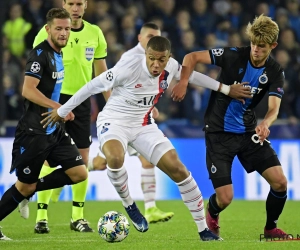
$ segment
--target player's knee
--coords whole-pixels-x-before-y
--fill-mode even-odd
[[[108,166],[113,169],[118,169],[122,167],[124,162],[124,155],[114,154],[113,154],[106,155],[106,158]]]
[[[74,183],[78,183],[83,181],[87,179],[88,177],[88,173],[85,166],[83,165],[79,166],[77,166],[76,169],[75,168],[72,170],[77,170],[76,171],[70,174],[69,175],[69,176]]]
[[[286,190],[287,190],[287,180],[285,176],[283,175],[281,176],[279,177],[281,178],[277,178],[273,183],[272,181],[271,186],[273,190],[278,192],[282,192]]]
[[[36,183],[29,184],[23,183],[19,181],[18,182],[17,180],[16,187],[21,194],[26,197],[27,197],[31,195],[35,192],[36,188]]]

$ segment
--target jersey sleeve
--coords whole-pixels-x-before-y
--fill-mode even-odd
[[[44,69],[46,65],[46,59],[45,52],[41,49],[33,49],[30,53],[28,57],[27,62],[25,68],[25,75],[34,77],[40,79],[41,79]]]
[[[33,48],[35,47],[46,39],[47,39],[48,35],[46,30],[45,27],[45,25],[39,32],[36,36],[33,43]]]
[[[235,48],[217,48],[209,50],[209,52],[211,59],[212,64],[223,68],[226,64],[229,64],[231,59],[235,58],[234,53],[237,55],[239,54],[235,53],[238,50]]]
[[[285,75],[284,77],[284,72],[281,68],[276,75],[275,78],[270,85],[269,90],[269,96],[275,96],[279,98],[282,98],[284,93],[283,87],[284,83]]]
[[[169,61],[169,63],[173,72],[174,72],[174,77],[172,77],[179,81],[180,79],[181,71],[182,67],[180,63],[174,59],[172,58],[170,58]]]
[[[102,59],[106,57],[107,55],[107,44],[104,36],[103,33],[100,28],[94,25],[93,25],[98,33],[98,45],[95,51],[94,58],[95,59]]]

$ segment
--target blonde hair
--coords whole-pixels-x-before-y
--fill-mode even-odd
[[[279,28],[276,22],[274,21],[269,17],[262,14],[260,16],[255,18],[253,22],[248,24],[246,30],[246,34],[251,42],[252,43],[256,45],[260,43],[272,44],[276,42],[277,42],[279,32]]]

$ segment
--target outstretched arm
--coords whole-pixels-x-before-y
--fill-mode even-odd
[[[67,116],[73,109],[79,105],[89,97],[94,94],[100,93],[111,89],[113,85],[113,81],[109,81],[109,85],[108,83],[102,83],[100,80],[100,76],[98,76],[86,84],[78,91],[63,105],[59,108],[58,109],[54,109],[50,112],[48,112],[41,115],[44,116],[48,116],[42,120],[40,124],[44,124],[43,127],[45,127],[50,124],[56,124],[54,123],[67,117]],[[109,75],[109,72],[105,73]]]

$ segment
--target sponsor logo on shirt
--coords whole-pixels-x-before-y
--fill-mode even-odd
[[[64,71],[59,71],[61,72],[52,72],[52,78],[55,79],[60,79],[64,78]]]
[[[142,84],[137,84],[136,83],[135,88],[141,88],[142,86]]]

